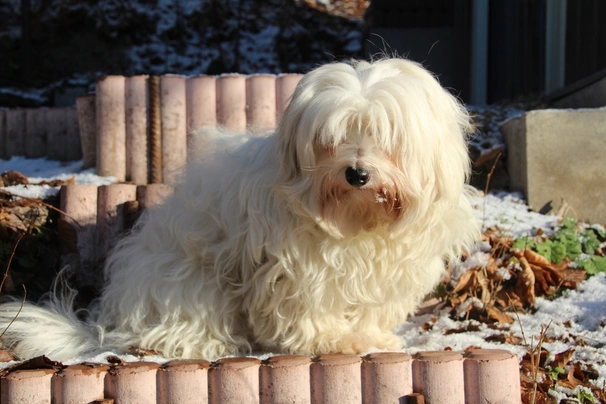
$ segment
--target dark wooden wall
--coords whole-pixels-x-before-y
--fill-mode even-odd
[[[542,91],[545,80],[545,16],[546,0],[491,0],[489,8],[488,77],[488,102],[494,102],[502,99],[513,98],[519,95]]]
[[[489,0],[489,21],[487,67],[487,101],[491,103],[544,92],[545,78],[546,14],[547,0]],[[456,91],[466,100],[470,90],[472,6],[474,0],[372,0],[367,13],[367,27],[422,28],[451,27],[453,32],[456,61],[448,68]],[[571,84],[606,68],[606,0],[568,0],[566,19],[565,85]]]
[[[606,0],[568,0],[567,5],[566,61],[565,80],[567,85],[575,82],[606,68]]]

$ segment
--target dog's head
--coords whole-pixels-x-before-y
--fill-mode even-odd
[[[418,64],[404,59],[384,59],[372,63],[362,62],[328,64],[312,71],[302,78],[281,120],[278,130],[278,158],[281,163],[281,189],[289,198],[296,213],[312,217],[326,231],[335,237],[348,237],[383,226],[391,228],[411,223],[426,215],[432,204],[441,201],[457,204],[470,168],[464,133],[471,129],[467,111],[453,96],[443,89],[432,75]]]

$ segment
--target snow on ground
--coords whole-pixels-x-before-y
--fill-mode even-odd
[[[45,158],[33,159],[27,159],[23,157],[17,156],[7,160],[0,159],[0,173],[11,170],[20,172],[29,179],[30,184],[26,185],[18,185],[1,188],[15,195],[31,198],[36,198],[43,199],[58,193],[60,187],[53,187],[46,185],[34,185],[43,181],[60,180],[66,181],[73,177],[76,184],[85,184],[108,185],[117,181],[116,177],[102,177],[95,174],[93,169],[82,170],[83,161],[62,162],[49,160]]]
[[[405,341],[404,351],[411,353],[449,348],[456,351],[462,351],[471,346],[486,348],[511,350],[521,358],[526,352],[525,346],[494,342],[487,342],[486,338],[497,334],[510,333],[515,337],[525,338],[529,344],[536,343],[542,327],[549,326],[546,335],[548,341],[542,345],[553,355],[575,346],[574,360],[590,364],[600,373],[596,384],[600,386],[606,381],[606,274],[598,274],[581,283],[576,290],[568,290],[555,300],[537,298],[535,312],[528,314],[520,313],[514,324],[500,328],[490,327],[474,320],[452,320],[448,314],[449,308],[435,313],[413,316],[396,331]],[[559,217],[538,214],[530,211],[519,194],[502,192],[485,196],[479,193],[472,197],[475,213],[482,228],[497,227],[503,234],[515,237],[531,235],[540,228],[548,232],[558,223]],[[82,170],[82,162],[61,163],[44,159],[28,159],[14,157],[9,160],[0,160],[0,172],[15,170],[22,172],[32,183],[44,180],[74,178],[76,183],[88,183],[102,185],[115,182],[115,178],[96,176],[92,170]],[[35,198],[58,192],[58,188],[26,185],[6,188],[12,193]],[[106,352],[93,357],[77,358],[67,364],[85,361],[106,362],[107,356],[114,353]],[[473,259],[481,260],[483,246],[479,245]],[[118,355],[126,361],[137,361],[138,357],[130,355]],[[146,360],[162,362],[167,359],[147,355]]]

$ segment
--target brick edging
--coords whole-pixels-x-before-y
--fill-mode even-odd
[[[256,358],[225,358],[212,363],[201,360],[175,360],[163,365],[151,362],[133,362],[115,366],[85,364],[68,366],[58,371],[51,369],[19,370],[11,372],[1,378],[0,404],[39,403],[66,403],[99,402],[105,399],[113,399],[115,403],[213,403],[250,403],[271,404],[288,402],[338,404],[359,402],[366,404],[419,402],[419,394],[429,403],[470,404],[491,402],[508,403],[520,403],[519,369],[517,355],[505,350],[475,350],[462,354],[446,351],[422,352],[412,356],[402,353],[377,353],[364,356],[334,354],[311,358],[303,356],[274,356],[262,361]]]

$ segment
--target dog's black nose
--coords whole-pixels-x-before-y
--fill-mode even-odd
[[[345,173],[346,179],[349,184],[356,187],[360,187],[366,184],[370,180],[370,175],[369,171],[363,168],[358,168],[348,167]]]

